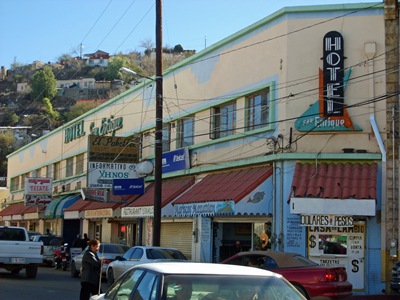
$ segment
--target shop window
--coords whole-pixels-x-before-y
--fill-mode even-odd
[[[347,236],[337,235],[321,235],[320,233],[319,238],[319,247],[320,251],[324,254],[337,254],[346,255],[347,253]]]

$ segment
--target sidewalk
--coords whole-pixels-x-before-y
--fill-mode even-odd
[[[368,300],[398,300],[400,299],[400,295],[388,295],[383,294],[379,295],[354,295],[348,298],[346,298],[346,300],[355,299],[359,299],[359,300],[363,299]]]

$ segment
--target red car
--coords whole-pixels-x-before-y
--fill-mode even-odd
[[[241,252],[221,262],[223,264],[245,265],[255,267],[266,269],[282,275],[291,283],[308,299],[312,299],[322,297],[333,299],[338,299],[347,297],[352,295],[352,284],[347,281],[347,273],[345,267],[323,267],[299,254],[293,253],[289,253],[267,250],[269,251],[255,251]]]

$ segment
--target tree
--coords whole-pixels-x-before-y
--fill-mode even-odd
[[[57,88],[56,86],[57,82],[52,71],[50,67],[46,67],[41,70],[37,71],[33,76],[30,81],[31,89],[31,96],[34,100],[39,99],[47,98],[51,101],[57,93]]]
[[[175,53],[182,53],[184,51],[183,47],[179,44],[175,46],[173,50]]]
[[[12,133],[8,132],[0,134],[0,176],[6,176],[7,172],[7,161],[6,156],[16,149],[14,149],[15,145],[16,139]]]
[[[104,78],[105,80],[109,80],[111,81],[118,78],[121,78],[121,74],[119,70],[120,68],[124,66],[128,66],[129,68],[130,63],[129,59],[127,57],[121,56],[115,56],[111,58],[110,58],[108,67],[107,68],[104,72]]]
[[[99,105],[101,103],[95,102],[89,102],[85,103],[80,103],[76,104],[71,107],[70,111],[65,114],[66,119],[65,122],[71,121],[72,120],[83,114]]]

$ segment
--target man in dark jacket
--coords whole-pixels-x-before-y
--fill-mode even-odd
[[[80,295],[80,300],[89,300],[91,295],[95,295],[101,292],[99,288],[101,277],[100,279],[101,271],[101,261],[97,255],[97,253],[100,247],[100,242],[95,239],[94,240],[90,240],[88,244],[89,248],[84,254],[82,258],[81,288]]]

